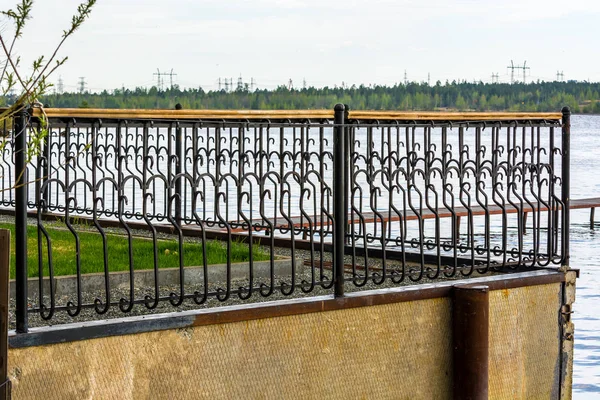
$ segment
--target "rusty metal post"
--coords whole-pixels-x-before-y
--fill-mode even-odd
[[[481,285],[469,285],[457,285],[453,287],[453,359],[454,363],[453,394],[453,399],[472,400],[488,399],[488,366],[489,344],[489,287]]]
[[[0,400],[5,400],[10,399],[11,383],[8,377],[8,365],[7,361],[8,353],[8,323],[9,301],[9,280],[10,258],[10,230],[2,229],[0,232]]]
[[[573,363],[575,326],[572,319],[573,305],[576,299],[576,281],[578,273],[576,270],[570,270],[565,272],[565,281],[562,285],[561,294],[562,300],[560,324],[561,338],[560,371],[560,386],[559,399],[564,400],[572,399],[573,374]]]

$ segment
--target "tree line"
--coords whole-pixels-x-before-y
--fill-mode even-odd
[[[443,84],[439,81],[434,85],[419,83],[397,84],[393,86],[359,86],[292,89],[282,86],[272,90],[259,89],[251,91],[246,87],[233,91],[205,91],[200,87],[181,90],[178,86],[165,90],[154,88],[118,89],[96,93],[68,93],[44,95],[40,100],[47,106],[61,108],[74,107],[152,109],[173,109],[178,102],[185,109],[330,109],[337,103],[348,104],[353,110],[415,110],[422,111],[445,110],[474,111],[520,111],[535,112],[558,111],[564,106],[569,106],[574,113],[600,113],[600,83],[571,81],[567,82],[541,82],[506,84],[475,83],[451,81]],[[11,98],[5,97],[4,102],[9,103]]]

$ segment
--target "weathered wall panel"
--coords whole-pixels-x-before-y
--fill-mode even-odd
[[[288,398],[436,399],[450,398],[451,377],[450,316],[450,299],[438,299],[345,310],[201,327],[175,331],[166,331],[12,350],[9,357],[14,385],[14,399],[139,399],[179,399],[226,398],[268,399]]]
[[[9,350],[9,363],[14,399],[189,399],[218,398],[274,399],[285,398],[320,399],[448,399],[452,396],[451,302],[449,298],[433,299],[189,328]],[[558,396],[560,283],[490,292],[490,399],[549,399]]]
[[[560,370],[560,342],[559,317],[561,284],[553,284],[494,291],[490,293],[490,335],[489,372],[490,376],[489,391],[490,399],[557,399],[559,394]]]

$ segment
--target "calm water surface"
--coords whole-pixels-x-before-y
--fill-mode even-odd
[[[596,213],[595,229],[590,229],[589,222],[590,210],[572,210],[571,215],[571,267],[581,269],[581,276],[577,283],[577,298],[574,307],[575,338],[574,399],[600,399],[600,209]],[[573,199],[588,197],[600,197],[600,116],[572,116],[571,195]]]

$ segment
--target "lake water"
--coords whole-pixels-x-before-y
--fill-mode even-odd
[[[574,306],[575,340],[574,389],[574,399],[600,399],[600,314],[597,309],[600,304],[600,209],[596,214],[595,230],[590,229],[589,222],[590,210],[572,210],[571,215],[571,267],[581,269],[581,276],[577,283],[577,298]],[[572,116],[571,195],[573,199],[589,197],[600,197],[600,116]]]

